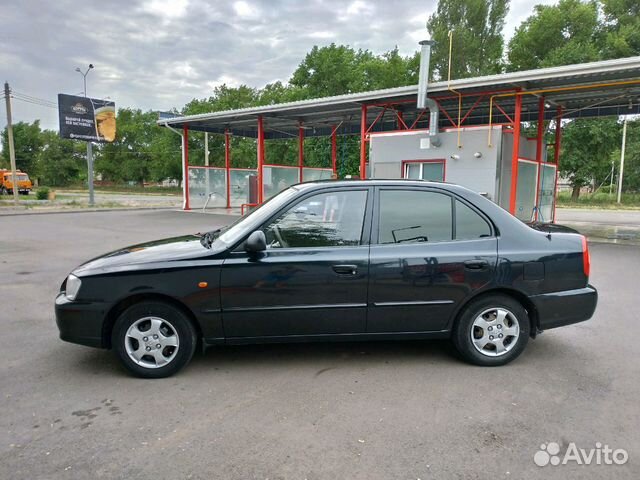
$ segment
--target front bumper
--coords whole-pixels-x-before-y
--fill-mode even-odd
[[[103,335],[103,326],[106,313],[105,305],[94,302],[88,303],[76,302],[69,300],[62,292],[56,297],[55,304],[55,309],[56,321],[60,334],[60,338],[65,341],[93,347],[104,348]]]
[[[598,295],[597,291],[593,286],[589,285],[587,287],[579,289],[539,295],[529,297],[534,304],[538,314],[538,326],[539,330],[544,330],[572,324],[588,320],[593,316],[597,305]]]

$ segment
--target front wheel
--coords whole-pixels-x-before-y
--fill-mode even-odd
[[[519,356],[526,346],[530,332],[530,324],[527,312],[519,302],[510,297],[502,295],[489,295],[471,302],[463,311],[454,328],[452,339],[456,349],[464,359],[473,364],[484,366],[497,366],[507,364]]]
[[[192,324],[183,312],[173,306],[162,302],[149,301],[136,304],[130,307],[122,313],[115,323],[112,336],[112,345],[123,365],[133,374],[145,378],[162,378],[172,375],[184,367],[191,359],[195,351],[197,340],[197,334]]]

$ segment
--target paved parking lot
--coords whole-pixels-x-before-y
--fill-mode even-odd
[[[531,342],[523,355],[511,365],[498,368],[471,367],[455,359],[447,342],[418,342],[248,346],[217,348],[196,356],[192,364],[175,377],[151,382],[132,378],[118,364],[111,353],[58,341],[52,302],[64,277],[78,263],[117,247],[156,238],[210,229],[231,221],[233,217],[162,211],[1,216],[0,220],[0,317],[2,356],[0,367],[0,479],[64,478],[387,479],[586,478],[640,478],[640,358],[638,317],[640,246],[592,243],[592,282],[600,290],[600,303],[594,320],[546,333]],[[597,442],[629,451],[629,462],[623,466],[535,466],[533,457],[543,443],[553,441],[589,449]]]

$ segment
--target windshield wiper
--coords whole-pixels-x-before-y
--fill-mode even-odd
[[[200,243],[206,248],[210,249],[212,244],[214,240],[218,237],[222,230],[222,228],[218,228],[218,229],[202,234],[201,233]]]

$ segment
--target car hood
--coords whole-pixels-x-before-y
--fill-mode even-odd
[[[73,274],[87,274],[91,271],[110,269],[116,267],[135,266],[145,264],[194,259],[212,255],[214,251],[205,247],[201,244],[199,235],[185,235],[187,236],[174,237],[138,244],[120,249],[95,258],[81,265],[74,270]]]

